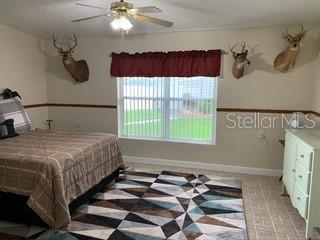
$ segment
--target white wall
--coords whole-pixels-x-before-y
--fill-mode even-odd
[[[47,101],[47,94],[46,55],[41,50],[41,46],[44,42],[37,38],[25,33],[21,32],[0,24],[0,89],[9,88],[18,91],[22,97],[22,101],[24,105],[46,103]],[[27,111],[33,123],[34,127],[45,128],[45,120],[48,119],[48,108],[44,107],[29,109]]]
[[[245,108],[310,110],[313,103],[313,90],[315,77],[316,61],[318,50],[320,26],[308,26],[309,30],[303,46],[294,71],[286,74],[274,73],[272,66],[275,56],[285,48],[286,44],[281,37],[281,32],[286,27],[277,27],[221,31],[186,32],[128,36],[127,35],[122,43],[120,36],[114,37],[101,37],[81,38],[76,58],[83,58],[87,60],[90,70],[90,81],[80,84],[74,84],[63,68],[60,57],[56,56],[55,51],[48,42],[50,56],[48,60],[48,102],[65,103],[107,104],[117,105],[116,79],[110,77],[110,60],[109,55],[112,51],[117,52],[123,51],[136,52],[154,51],[223,49],[227,50],[228,46],[240,41],[245,40],[249,48],[252,64],[247,68],[245,76],[239,80],[234,79],[231,74],[232,56],[224,56],[224,77],[219,81],[218,98],[218,107],[229,108]],[[226,129],[226,113],[219,112],[217,118],[217,146],[130,140],[122,140],[124,155],[192,161],[264,168],[282,169],[283,148],[277,141],[283,137],[284,131],[278,126],[274,129],[266,130],[267,140],[261,140],[257,138],[258,129]],[[56,129],[95,131],[103,131],[117,133],[117,110],[109,109],[63,108],[49,107],[49,117],[54,119]],[[82,124],[81,130],[75,126],[79,120]],[[268,116],[279,116],[279,114],[268,114]]]

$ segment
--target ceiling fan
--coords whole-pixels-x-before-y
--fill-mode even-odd
[[[116,30],[122,30],[126,31],[130,30],[133,26],[131,22],[130,22],[128,18],[132,18],[136,20],[155,24],[160,25],[166,27],[171,27],[173,24],[173,22],[167,21],[160,19],[144,15],[142,14],[149,13],[157,13],[162,11],[159,8],[152,6],[137,8],[133,8],[133,4],[132,4],[123,0],[118,1],[120,2],[115,2],[111,3],[111,8],[107,9],[100,7],[79,3],[74,3],[80,6],[93,8],[106,10],[106,13],[100,15],[73,20],[72,22],[79,22],[93,19],[102,17],[106,17],[111,16],[115,18],[111,23],[112,28]]]

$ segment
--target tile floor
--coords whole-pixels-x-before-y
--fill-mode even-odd
[[[175,170],[181,172],[191,172],[197,174],[203,174],[209,176],[218,176],[239,178],[242,181],[243,195],[249,240],[305,240],[305,223],[303,218],[301,218],[296,210],[292,205],[289,198],[287,197],[280,196],[282,186],[276,177],[259,176],[253,175],[228,173],[180,168],[169,167],[169,170]],[[150,170],[167,170],[165,166],[146,165],[141,168],[141,165],[129,164],[137,170],[141,170],[145,171]],[[312,240],[320,240],[320,234],[316,229],[313,233]]]

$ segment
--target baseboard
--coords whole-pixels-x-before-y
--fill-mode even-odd
[[[192,169],[203,170],[208,170],[228,172],[248,174],[256,175],[271,176],[281,176],[282,172],[281,170],[270,169],[258,168],[245,167],[229,165],[215,164],[205,163],[186,161],[175,160],[163,159],[149,158],[141,157],[127,156],[123,156],[125,163],[132,163],[145,164],[176,167],[188,168]]]

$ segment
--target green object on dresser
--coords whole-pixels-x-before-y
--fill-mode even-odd
[[[314,227],[320,227],[320,210],[319,206],[320,200],[320,131],[307,129],[287,129],[286,131],[283,174],[283,193],[289,194],[293,205],[306,222],[306,239],[310,239]]]

